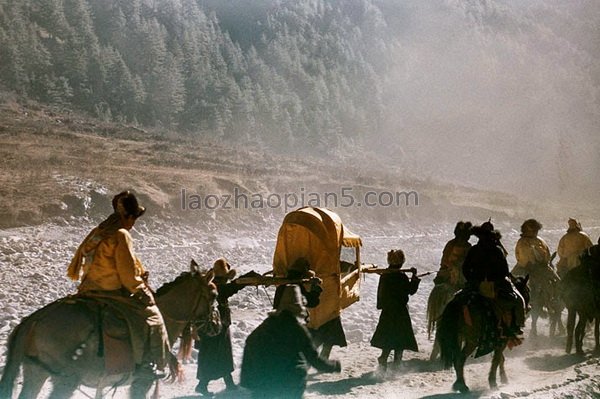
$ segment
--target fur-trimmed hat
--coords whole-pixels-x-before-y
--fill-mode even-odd
[[[541,230],[543,226],[540,222],[535,219],[531,218],[533,219],[526,219],[521,226],[521,232],[523,233],[527,233],[531,232],[536,233],[540,230]]]
[[[582,231],[582,227],[580,223],[577,220],[573,218],[569,218],[568,221],[568,226],[569,230],[573,229],[575,230]]]
[[[456,224],[454,231],[454,235],[457,237],[463,237],[467,238],[471,236],[472,232],[471,230],[473,226],[471,222],[467,221],[468,222],[460,221]]]
[[[500,240],[501,234],[497,229],[496,231],[490,219],[479,226],[474,226],[471,230],[473,235],[480,239],[488,237]]]
[[[139,203],[136,197],[133,193],[127,190],[118,194],[113,197],[112,202],[113,210],[117,213],[125,217],[129,216],[133,216],[137,218],[141,216],[145,213],[146,209],[145,207],[139,205]]]
[[[225,278],[229,280],[233,279],[237,273],[235,269],[232,269],[225,258],[218,258],[214,263],[212,268],[214,272],[215,278]]]
[[[403,265],[405,261],[405,256],[404,252],[400,249],[396,250],[390,250],[387,254],[387,261],[389,266],[397,266],[399,267]]]

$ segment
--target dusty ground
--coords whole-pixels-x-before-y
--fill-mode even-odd
[[[567,216],[578,216],[595,241],[600,233],[595,204],[581,208],[548,202],[539,205],[510,195],[460,187],[430,179],[420,179],[370,154],[357,153],[345,158],[334,155],[327,161],[295,156],[272,155],[253,144],[235,147],[196,138],[142,130],[59,113],[36,105],[22,106],[10,98],[0,98],[0,300],[0,352],[3,364],[6,338],[20,318],[55,299],[74,291],[74,285],[66,280],[63,270],[86,231],[110,212],[110,197],[126,187],[135,190],[148,210],[147,218],[136,226],[136,245],[144,262],[152,272],[156,286],[168,281],[194,257],[204,266],[225,254],[242,272],[252,269],[265,271],[270,268],[277,229],[286,209],[205,209],[193,211],[181,209],[182,189],[194,194],[231,194],[236,188],[246,193],[286,193],[339,191],[341,187],[352,187],[356,192],[416,190],[419,195],[419,206],[362,208],[357,206],[337,209],[347,225],[364,238],[363,262],[383,264],[385,252],[391,248],[405,248],[409,261],[423,271],[436,270],[443,245],[450,237],[455,220],[469,219],[477,223],[492,217],[506,238],[507,249],[514,248],[520,222],[533,214],[545,222],[550,245],[555,248]],[[453,373],[427,361],[431,345],[425,334],[424,309],[431,282],[424,281],[418,295],[410,303],[421,352],[407,354],[403,369],[385,374],[375,373],[377,351],[367,344],[379,317],[374,309],[375,276],[366,276],[362,300],[347,311],[343,319],[350,346],[333,350],[332,357],[341,358],[344,368],[341,374],[311,374],[306,397],[405,398],[450,398]],[[510,353],[506,368],[511,382],[497,391],[487,389],[488,358],[472,361],[467,368],[467,381],[474,392],[466,397],[595,398],[599,390],[598,359],[588,354],[583,357],[563,354],[564,338],[530,340]],[[234,350],[238,367],[245,337],[261,321],[269,304],[266,294],[248,291],[234,303]],[[186,367],[188,378],[184,384],[163,387],[166,398],[193,398],[195,364]],[[248,397],[245,391],[224,392],[221,380],[210,385],[223,398]],[[121,398],[125,392],[119,389],[114,397]]]

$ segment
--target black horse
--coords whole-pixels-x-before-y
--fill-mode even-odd
[[[456,380],[453,385],[453,389],[460,392],[468,392],[469,389],[464,380],[464,367],[467,357],[477,349],[477,357],[493,351],[492,365],[488,376],[489,386],[494,389],[497,385],[496,375],[499,368],[501,381],[505,384],[508,380],[504,368],[504,359],[503,351],[512,341],[498,331],[498,321],[489,300],[476,293],[476,300],[465,302],[461,295],[457,295],[446,307],[438,323],[437,336],[441,350],[441,357],[446,367],[455,366]],[[525,301],[526,308],[528,308],[529,300],[528,276],[511,279]]]
[[[565,330],[561,317],[565,305],[560,295],[560,279],[554,270],[552,262],[557,252],[553,253],[549,265],[543,264],[532,265],[529,269],[529,283],[531,302],[531,310],[530,312],[532,320],[530,335],[534,337],[538,335],[537,325],[537,321],[539,317],[547,316],[549,320],[549,336],[552,337],[558,332],[558,334],[564,334]]]
[[[576,353],[583,354],[583,340],[585,333],[587,323],[595,320],[595,346],[594,353],[600,353],[600,327],[600,309],[597,296],[598,282],[595,282],[592,274],[592,270],[589,263],[585,261],[582,264],[567,272],[564,276],[561,282],[560,291],[568,311],[566,352],[570,354],[575,341]],[[575,328],[576,316],[580,317]]]

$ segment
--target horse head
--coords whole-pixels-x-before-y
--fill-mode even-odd
[[[216,285],[212,281],[214,277],[214,273],[212,269],[206,272],[202,271],[193,259],[190,265],[190,271],[181,273],[174,281],[165,284],[158,289],[156,293],[156,297],[157,303],[165,320],[168,331],[171,324],[183,325],[194,324],[204,322],[213,315],[217,293]],[[170,339],[177,338],[170,335],[169,333]]]

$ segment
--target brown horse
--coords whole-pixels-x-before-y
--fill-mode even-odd
[[[466,303],[458,296],[447,305],[438,324],[436,339],[440,342],[441,357],[446,367],[455,366],[456,380],[453,385],[453,389],[462,393],[470,391],[464,380],[464,367],[467,357],[478,348],[478,356],[493,351],[492,365],[488,377],[488,381],[491,388],[497,388],[496,375],[499,368],[502,383],[508,382],[504,367],[504,357],[503,352],[509,342],[508,338],[497,333],[498,324],[490,305],[485,305],[488,300],[476,293],[479,300]],[[512,278],[514,285],[523,297],[527,309],[529,302],[529,289],[527,285],[529,276]],[[488,350],[484,351],[482,346],[487,344]],[[489,342],[485,342],[488,337],[494,338]]]
[[[442,283],[440,284],[436,284],[432,290],[428,298],[427,309],[427,326],[428,338],[431,339],[432,332],[435,332],[437,322],[441,316],[446,306],[454,297],[457,290],[453,285],[446,283]],[[439,354],[439,345],[437,339],[434,339],[433,347],[430,356],[430,360],[432,361],[436,360]]]
[[[69,398],[80,385],[96,388],[96,398],[101,397],[104,387],[115,387],[131,383],[130,394],[132,398],[145,398],[153,383],[152,379],[131,369],[120,373],[107,373],[105,366],[105,359],[98,354],[102,352],[103,342],[100,338],[98,315],[76,301],[62,299],[48,305],[25,318],[9,336],[7,360],[0,384],[0,399],[11,399],[21,365],[23,369],[23,387],[19,395],[20,399],[37,397],[47,379],[52,381],[53,389],[50,395],[50,399]],[[164,285],[156,293],[156,302],[163,315],[171,346],[189,324],[206,322],[211,314],[216,296],[216,287],[211,282],[214,276],[214,272],[201,273],[193,260],[191,270],[183,273],[173,281]],[[174,356],[170,354],[169,365],[172,379],[176,377],[179,366]]]

